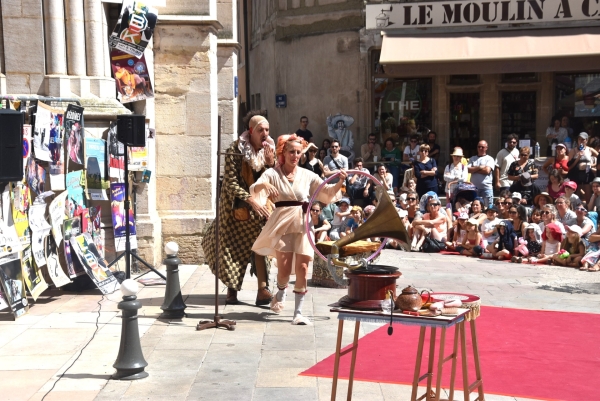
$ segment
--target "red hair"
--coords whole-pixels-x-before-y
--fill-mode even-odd
[[[295,134],[283,135],[279,136],[277,141],[276,152],[277,160],[280,165],[283,165],[285,162],[284,155],[283,155],[286,149],[288,143],[295,142],[300,143],[304,151],[308,146],[308,142]]]

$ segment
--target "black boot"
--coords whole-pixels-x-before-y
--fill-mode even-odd
[[[236,290],[229,288],[228,288],[227,292],[226,305],[234,305],[239,303],[238,299],[237,298],[237,290]]]

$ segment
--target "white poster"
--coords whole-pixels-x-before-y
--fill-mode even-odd
[[[48,286],[43,277],[39,267],[32,259],[31,251],[31,247],[26,247],[22,253],[21,257],[22,277],[34,301],[38,298],[40,294],[48,288]]]
[[[5,256],[12,253],[18,252],[22,250],[22,246],[18,236],[14,225],[7,225],[4,221],[0,219],[0,257]]]
[[[28,302],[26,297],[21,265],[19,258],[19,253],[14,253],[7,256],[0,258],[0,282],[3,288],[3,292],[6,297],[7,302],[10,306],[15,318],[20,317],[28,311]]]
[[[47,236],[45,239],[45,253],[47,265],[47,270],[51,279],[53,283],[57,288],[65,285],[71,283],[70,279],[66,275],[63,269],[58,256],[57,246],[52,236]]]
[[[51,122],[53,121],[51,108],[42,102],[38,102],[35,122],[34,137],[33,136],[34,152],[35,157],[39,160],[51,162],[52,158],[50,150]]]
[[[52,223],[52,233],[56,244],[60,244],[63,238],[62,231],[63,223],[65,219],[65,213],[66,199],[69,192],[65,191],[60,194],[56,196],[50,204],[49,209],[50,219]]]
[[[35,204],[30,207],[29,212],[29,221],[32,238],[32,250],[36,265],[39,267],[46,265],[44,246],[44,238],[50,233],[51,227],[46,220],[45,217],[46,203],[42,204]]]

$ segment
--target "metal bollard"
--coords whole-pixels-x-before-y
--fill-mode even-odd
[[[160,318],[175,319],[180,319],[184,317],[186,306],[182,297],[179,278],[179,267],[181,260],[177,257],[178,249],[178,244],[174,242],[170,242],[165,245],[165,252],[167,257],[164,261],[167,270],[166,281],[165,294],[163,303],[161,307],[163,311]]]
[[[122,311],[122,326],[120,346],[117,358],[113,366],[117,371],[112,375],[112,379],[121,380],[135,380],[147,377],[148,373],[144,369],[148,364],[144,358],[139,337],[138,320],[137,310],[141,308],[141,304],[137,299],[136,295],[139,290],[138,283],[131,279],[127,279],[121,285],[121,291],[123,295],[123,300],[118,304],[118,308]]]

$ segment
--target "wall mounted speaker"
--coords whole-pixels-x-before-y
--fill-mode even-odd
[[[24,115],[20,112],[12,110],[0,109],[0,181],[4,182],[9,181],[21,181],[24,175],[23,166],[23,129]]]
[[[145,128],[145,115],[119,115],[117,118],[117,137],[118,141],[129,146],[142,147],[146,147]]]

